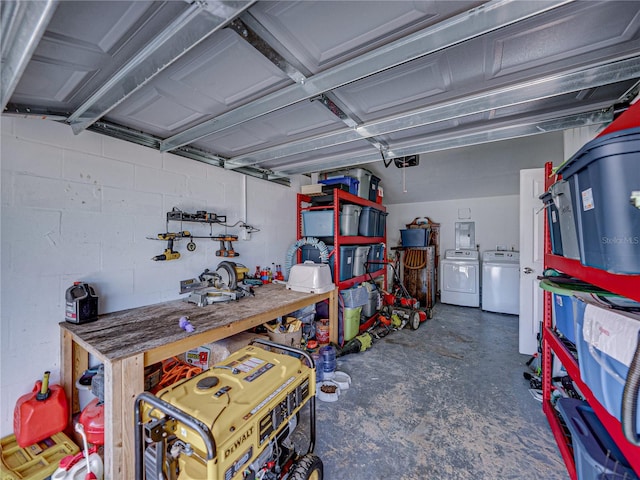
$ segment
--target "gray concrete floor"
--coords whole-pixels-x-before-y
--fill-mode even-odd
[[[324,462],[325,480],[428,479],[544,479],[548,480],[569,478],[540,404],[528,393],[529,384],[523,377],[528,357],[518,353],[518,324],[516,316],[487,313],[479,309],[437,304],[432,319],[422,324],[418,330],[403,329],[377,341],[369,351],[338,358],[338,368],[352,377],[351,388],[343,392],[336,403],[317,402],[317,435],[315,452]]]

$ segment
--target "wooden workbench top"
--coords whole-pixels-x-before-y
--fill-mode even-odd
[[[171,343],[214,330],[229,329],[229,335],[236,333],[233,327],[234,322],[252,323],[254,326],[287,314],[309,304],[309,299],[315,296],[320,301],[330,294],[318,295],[287,290],[284,285],[270,284],[254,288],[255,296],[243,298],[237,301],[216,303],[202,307],[186,302],[182,299],[100,315],[97,321],[79,325],[61,321],[60,326],[71,333],[76,341],[90,350],[94,350],[105,358],[111,361],[150,351]],[[196,330],[191,333],[182,330],[179,325],[179,318],[186,315]],[[220,338],[227,336],[222,332]]]

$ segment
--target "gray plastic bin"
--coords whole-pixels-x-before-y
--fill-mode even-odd
[[[365,263],[371,246],[357,246],[355,250],[353,266],[353,276],[356,277],[365,274]]]
[[[357,236],[359,228],[359,220],[362,207],[357,205],[347,204],[342,206],[342,210],[340,216],[340,234],[346,236]]]
[[[560,231],[561,254],[568,258],[580,260],[580,253],[577,235],[575,218],[574,216],[570,185],[564,179],[551,185],[550,192],[558,214],[558,219]]]
[[[597,138],[588,143],[557,171],[570,184],[573,210],[576,220],[576,229],[580,253],[581,264],[620,274],[640,274],[640,209],[631,201],[640,189],[640,127],[619,131]]]

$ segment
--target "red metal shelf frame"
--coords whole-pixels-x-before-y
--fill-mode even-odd
[[[556,355],[566,370],[626,458],[635,472],[640,475],[640,448],[629,443],[623,434],[620,422],[607,411],[593,395],[591,391],[581,378],[578,363],[553,331],[552,318],[552,301],[551,292],[544,290],[543,315],[543,354],[542,358],[543,392],[543,410],[548,420],[571,479],[576,480],[577,476],[572,449],[568,442],[567,434],[558,413],[551,403],[552,354]],[[618,275],[583,265],[578,261],[551,254],[551,245],[548,222],[545,215],[544,234],[545,268],[553,268],[574,277],[579,278],[601,288],[640,302],[640,275]],[[545,166],[545,188],[547,189],[556,179],[552,172],[552,164],[548,162]]]
[[[335,213],[339,211],[341,203],[349,203],[364,206],[372,207],[386,213],[386,208],[380,204],[352,194],[346,191],[337,188],[333,190],[333,201],[330,205],[312,206],[303,207],[302,203],[310,204],[312,200],[311,196],[300,194],[297,195],[297,237],[302,239],[302,211],[325,210],[334,210],[334,232],[334,250],[330,255],[331,259],[334,263],[334,274],[336,277],[335,283],[339,290],[349,288],[356,284],[383,276],[385,287],[387,271],[385,267],[376,271],[342,281],[337,280],[339,277],[340,255],[340,245],[347,245],[385,243],[385,256],[386,254],[386,228],[383,236],[379,237],[351,236],[344,236],[340,235],[340,216]],[[378,315],[376,313],[361,326],[361,332],[364,325],[370,326]],[[300,261],[300,255],[297,260]]]

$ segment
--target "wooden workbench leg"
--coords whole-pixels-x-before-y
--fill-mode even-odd
[[[144,353],[136,356],[130,357],[122,361],[122,377],[123,381],[122,388],[122,432],[123,454],[122,464],[123,466],[123,478],[128,479],[133,479],[135,475],[135,452],[137,447],[135,444],[135,417],[134,412],[135,400],[139,394],[144,391]]]
[[[105,470],[105,479],[115,480],[120,479],[125,479],[123,470],[122,419],[122,362],[120,360],[112,362],[106,361],[104,364],[104,424],[105,446],[104,450]]]
[[[60,347],[61,355],[60,362],[61,370],[60,374],[61,376],[60,380],[68,399],[73,399],[74,370],[73,372],[74,359],[73,348],[74,343],[71,335],[66,329],[60,329],[61,334],[60,339],[61,344]],[[70,426],[70,424],[73,408],[69,409],[69,416],[68,421]]]
[[[338,346],[339,334],[339,322],[338,305],[337,298],[338,290],[336,287],[332,292],[329,298],[329,311],[330,333],[330,341]]]

